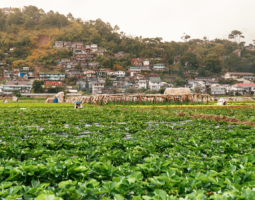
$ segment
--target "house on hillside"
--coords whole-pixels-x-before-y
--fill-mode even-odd
[[[223,78],[228,79],[237,79],[239,77],[243,77],[244,76],[248,77],[248,76],[252,77],[253,75],[253,73],[241,72],[227,72],[223,77]]]
[[[255,92],[255,83],[238,83],[233,86],[236,86],[243,89],[245,93],[250,94],[254,94]]]
[[[146,79],[141,79],[139,80],[138,81],[138,88],[141,89],[147,89],[147,83]]]
[[[3,89],[2,87],[3,94],[9,94],[13,92],[14,91],[19,91],[21,93],[30,93],[32,89],[32,86],[33,82],[19,81],[8,81],[3,85]]]
[[[131,76],[135,75],[133,74],[136,73],[141,73],[141,67],[130,67],[129,70]]]
[[[195,81],[202,81],[206,84],[204,85],[208,85],[217,84],[219,82],[217,77],[195,77]]]
[[[87,64],[88,68],[93,69],[98,69],[98,68],[100,65],[100,63],[98,62],[88,62]]]
[[[14,14],[16,10],[22,11],[21,10],[21,8],[13,7],[6,7],[4,8],[0,8],[0,9],[4,14],[8,16],[8,15],[13,14]]]
[[[240,83],[252,83],[254,82],[249,80],[242,78],[238,79],[235,79]]]
[[[160,89],[160,85],[161,81],[160,77],[149,77],[148,87],[151,91],[152,90],[158,91]]]
[[[143,66],[149,66],[150,65],[150,61],[148,60],[144,60],[143,62]]]
[[[178,55],[174,57],[174,62],[173,63],[174,65],[178,63],[180,60],[180,55]]]
[[[235,96],[238,95],[236,94],[243,95],[247,93],[247,92],[244,88],[237,85],[232,85],[231,87],[230,85],[229,92],[229,93]]]
[[[68,50],[72,50],[72,43],[69,41],[64,41],[64,47]]]
[[[62,81],[54,81],[50,80],[50,82],[48,79],[46,82],[45,80],[45,85],[58,86],[62,86]]]
[[[106,51],[107,50],[101,49],[100,49],[96,51],[97,56],[103,56]]]
[[[151,71],[150,67],[148,66],[141,66],[140,69],[141,67],[141,71]]]
[[[0,67],[5,67],[6,65],[6,61],[4,60],[0,60]]]
[[[219,96],[226,95],[228,91],[228,87],[230,86],[227,87],[224,85],[215,84],[211,86],[211,95],[214,96]]]
[[[121,51],[120,51],[116,53],[115,56],[116,58],[120,58],[125,56],[127,54],[125,52]]]
[[[239,49],[237,49],[232,52],[236,54],[240,57],[241,57],[241,50]]]
[[[86,88],[87,84],[86,80],[82,79],[78,79],[80,80],[76,81],[76,85],[78,86],[80,90]]]
[[[39,75],[39,80],[64,80],[65,78],[65,73],[57,72],[40,72]]]
[[[84,70],[83,72],[86,76],[88,78],[96,77],[96,71],[88,69],[89,70]]]
[[[200,88],[200,92],[202,93],[206,92],[206,86],[204,82],[202,81],[194,81],[191,86],[191,87],[193,90],[194,92],[196,87],[197,89],[197,87]]]
[[[110,76],[115,76],[116,74],[117,73],[113,70],[107,69],[106,72],[107,75]]]
[[[254,81],[255,80],[255,76],[253,75],[243,75],[243,78],[249,80],[253,80]]]
[[[98,45],[96,44],[91,44],[90,47],[92,50],[92,52],[97,52],[98,50]]]
[[[143,60],[140,58],[131,58],[130,61],[131,59],[131,64],[136,67],[140,67],[143,66]]]
[[[64,46],[64,42],[62,41],[55,41],[55,48],[61,50]]]
[[[3,75],[4,79],[9,80],[13,79],[12,78],[12,72],[8,70],[4,70]]]
[[[102,81],[99,81],[92,83],[92,94],[102,94],[102,91],[104,87],[104,82]]]
[[[162,64],[158,63],[160,64],[154,64],[152,68],[153,70],[158,71],[164,71],[168,68],[165,67],[165,64]]]
[[[116,76],[119,77],[125,77],[125,73],[126,75],[125,71],[121,70],[119,70],[115,72]]]

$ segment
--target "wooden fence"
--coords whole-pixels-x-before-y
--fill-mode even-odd
[[[84,104],[99,104],[97,105],[106,104],[133,104],[131,103],[140,104],[156,104],[169,103],[174,104],[178,102],[179,104],[186,103],[200,103],[198,102],[207,103],[213,100],[210,95],[206,94],[201,94],[193,93],[195,94],[174,95],[167,95],[161,94],[163,95],[155,94],[126,94],[106,95],[108,94],[102,95],[95,95],[85,96],[75,97],[71,97],[66,100],[66,102],[73,103],[77,101],[79,101],[83,103]]]

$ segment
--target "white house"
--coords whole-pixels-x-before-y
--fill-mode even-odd
[[[129,71],[132,72],[137,73],[141,73],[141,67],[130,67]]]
[[[202,93],[206,91],[206,87],[204,82],[202,81],[194,81],[192,84],[192,88],[194,92],[195,90],[195,88],[198,87],[200,88],[200,92],[202,92]]]
[[[249,77],[253,77],[253,73],[241,72],[227,72],[224,76],[223,78],[228,79],[232,79],[230,78],[234,79],[238,79],[237,78],[242,76]]]
[[[242,95],[246,93],[245,89],[241,87],[240,87],[237,85],[233,85],[229,88],[229,92],[234,94],[235,96],[237,92],[238,93]]]
[[[104,87],[104,82],[101,82],[100,81],[92,83],[92,94],[102,94],[102,90]]]
[[[145,60],[144,62],[143,60],[143,66],[149,66],[150,65],[150,61],[149,60]]]
[[[150,77],[149,80],[148,86],[150,90],[154,90],[158,91],[160,89],[160,85],[161,81],[160,77]]]
[[[153,66],[153,70],[158,71],[162,71],[166,70],[166,68],[164,64],[154,64]]]
[[[117,77],[125,77],[125,71],[119,70],[120,71],[116,71],[116,73],[115,73]]]
[[[145,90],[147,87],[147,81],[144,79],[142,79],[138,81],[138,88],[140,89],[144,88]]]
[[[225,86],[220,85],[216,84],[218,85],[214,84],[216,85],[211,86],[211,95],[226,95],[227,89]]]
[[[96,52],[98,49],[98,48],[97,44],[91,44],[90,48],[92,49],[92,52]]]
[[[255,92],[255,83],[238,83],[233,86],[236,86],[243,89],[244,91],[244,93],[250,93],[254,94]]]

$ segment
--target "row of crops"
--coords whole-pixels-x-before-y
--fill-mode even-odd
[[[0,113],[0,199],[53,200],[68,200],[72,199],[95,200],[103,199],[130,200],[138,200],[217,199],[255,199],[255,158],[254,154],[255,144],[254,127],[241,125],[229,125],[225,122],[218,122],[203,120],[192,120],[188,116],[183,117],[157,112],[141,112],[118,108],[92,107],[88,106],[81,110],[73,110],[73,108],[29,108],[25,109],[13,108],[1,108]]]

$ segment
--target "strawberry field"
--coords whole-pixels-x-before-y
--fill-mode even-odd
[[[194,119],[191,114],[224,115],[242,120],[253,120],[254,111],[249,108],[229,109],[177,109],[147,108],[141,109],[125,107],[101,107],[87,106],[83,109],[75,110],[71,107],[57,107],[31,108],[21,109],[17,107],[0,108],[0,199],[51,200],[107,200],[111,199],[122,200],[166,200],[189,199],[193,200],[216,199],[255,199],[255,128],[249,125],[239,124],[230,124],[224,120],[220,121],[201,119]]]

